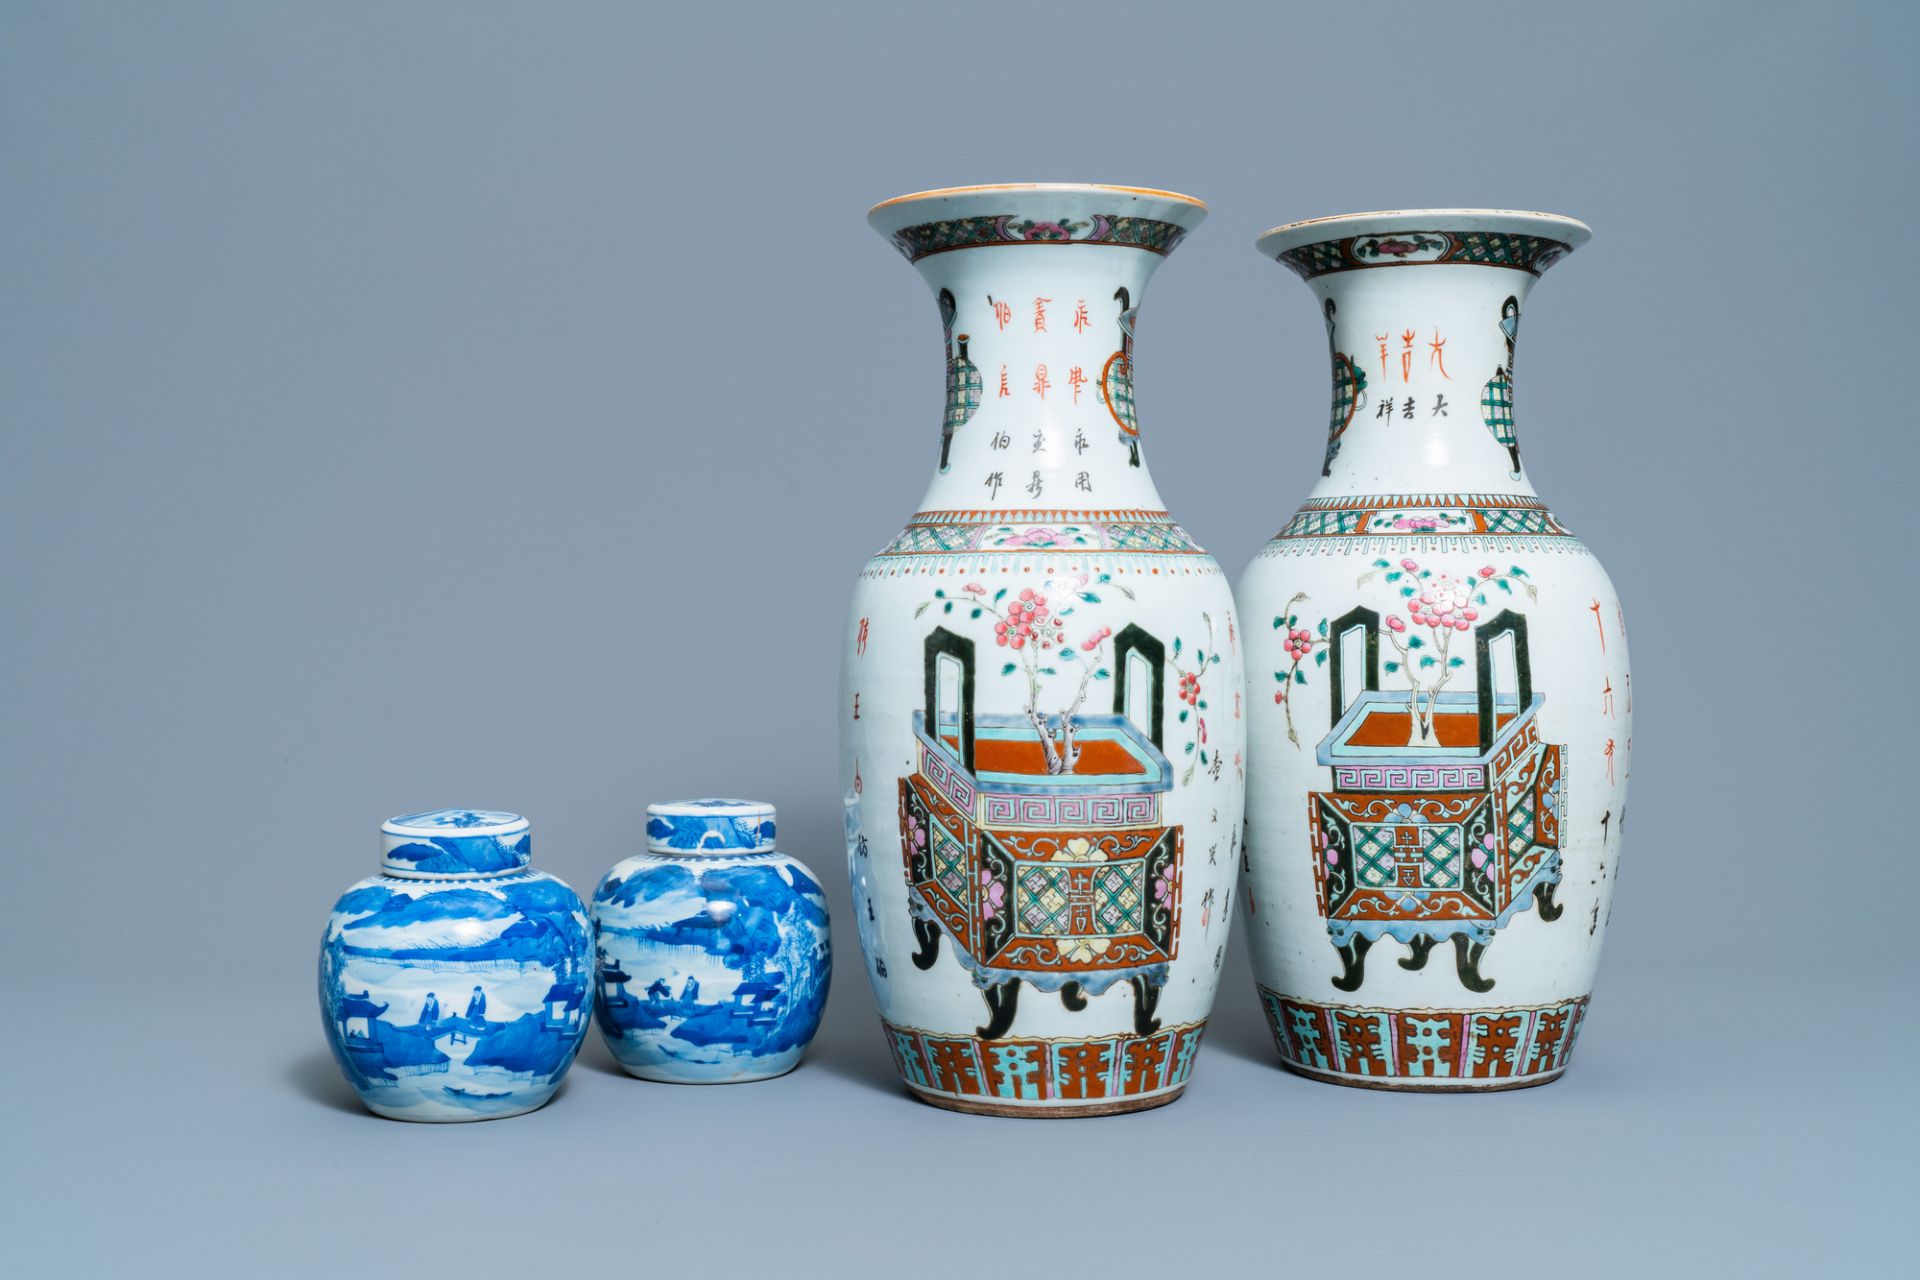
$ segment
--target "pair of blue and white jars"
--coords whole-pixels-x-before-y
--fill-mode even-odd
[[[575,1057],[585,1032],[592,991],[593,944],[590,924],[578,895],[564,882],[530,867],[530,825],[524,817],[501,812],[449,809],[403,816],[383,824],[383,872],[357,883],[338,901],[326,926],[319,961],[319,995],[325,1031],[336,1060],[367,1108],[384,1117],[422,1121],[468,1121],[524,1114],[549,1102]]]
[[[354,885],[334,906],[320,946],[319,995],[324,1028],[336,1060],[365,1105],[380,1116],[418,1121],[464,1121],[521,1115],[549,1102],[578,1052],[593,1003],[612,1054],[630,1074],[682,1084],[739,1082],[775,1077],[795,1068],[818,1028],[832,975],[827,905],[821,887],[802,863],[774,849],[774,807],[747,801],[709,800],[649,806],[647,853],[622,861],[600,882],[590,915],[569,885],[530,866],[530,824],[520,815],[458,808],[408,815],[383,824],[383,871]]]
[[[831,952],[827,903],[821,887],[803,863],[776,850],[774,806],[747,800],[697,800],[648,806],[647,852],[618,863],[600,882],[592,902],[598,982],[597,1017],[610,1050],[626,1071],[642,1079],[678,1083],[736,1083],[777,1077],[796,1067],[819,1026],[830,986]]]

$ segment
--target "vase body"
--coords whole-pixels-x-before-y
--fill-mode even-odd
[[[529,865],[529,824],[516,815],[470,810],[442,810],[394,819],[383,827],[384,872],[355,884],[335,905],[323,936],[318,976],[323,1026],[336,1060],[365,1105],[380,1116],[418,1121],[469,1121],[518,1115],[546,1104],[572,1063],[587,1025],[592,953],[587,915],[572,888]]]
[[[751,801],[703,800],[649,806],[647,852],[617,864],[599,883],[592,902],[598,981],[596,1015],[607,1046],[626,1071],[639,1078],[672,1083],[739,1083],[780,1076],[796,1067],[818,1028],[831,982],[831,954],[827,904],[821,887],[802,862],[776,850],[774,807]]]
[[[1513,413],[1514,349],[1520,316],[1538,274],[1589,235],[1572,219],[1484,211],[1426,211],[1321,220],[1269,232],[1260,249],[1307,279],[1328,327],[1333,387],[1326,459],[1317,488],[1244,573],[1239,595],[1247,619],[1250,776],[1243,892],[1260,995],[1285,1066],[1318,1079],[1370,1087],[1436,1090],[1498,1089],[1547,1082],[1565,1069],[1591,993],[1619,863],[1630,756],[1632,696],[1623,615],[1605,571],[1535,495],[1522,467]]]
[[[1168,516],[1150,480],[1133,395],[1134,324],[1147,277],[1205,210],[1188,198],[1114,187],[964,188],[888,202],[869,215],[932,287],[941,320],[946,383],[934,479],[916,515],[868,564],[855,589],[842,663],[841,758],[850,873],[865,966],[901,1078],[921,1098],[952,1109],[1019,1115],[1103,1114],[1171,1102],[1187,1081],[1211,1005],[1227,933],[1243,798],[1240,640],[1230,590],[1215,562]]]

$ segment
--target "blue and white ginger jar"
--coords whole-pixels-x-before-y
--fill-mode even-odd
[[[583,905],[568,884],[530,867],[530,828],[526,818],[506,813],[453,809],[403,816],[383,824],[383,872],[355,884],[335,905],[323,938],[319,965],[319,995],[324,1028],[335,1058],[365,1105],[380,1116],[416,1121],[470,1121],[523,1114],[547,1103],[573,1061],[585,1032],[592,971],[592,937]]]
[[[592,905],[598,964],[598,1021],[610,1049],[627,1072],[644,1079],[677,1083],[734,1083],[777,1077],[796,1067],[819,1026],[832,973],[828,910],[822,888],[803,863],[775,849],[775,809],[769,804],[736,800],[700,800],[648,806],[648,852],[617,864],[598,885]]]

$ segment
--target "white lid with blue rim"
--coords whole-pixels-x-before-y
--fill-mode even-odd
[[[422,878],[502,874],[519,870],[530,864],[530,823],[522,816],[504,812],[467,809],[444,809],[405,815],[391,819],[382,825],[383,869],[391,875]]]
[[[661,852],[749,852],[772,851],[775,847],[775,807],[769,803],[736,799],[703,799],[650,804],[648,808],[647,838],[649,851]]]

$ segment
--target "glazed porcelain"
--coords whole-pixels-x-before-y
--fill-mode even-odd
[[[1216,564],[1166,512],[1150,478],[1134,398],[1134,337],[1146,279],[1206,212],[1190,197],[1118,186],[1024,185],[941,190],[884,202],[868,219],[918,270],[937,300],[946,381],[938,445],[929,412],[925,447],[936,471],[917,515],[868,562],[855,590],[842,663],[841,740],[849,861],[866,968],[900,1075],[920,1098],[958,1110],[1024,1115],[1076,1115],[1139,1109],[1171,1101],[1185,1086],[1211,1005],[1227,933],[1243,793],[1239,638],[1229,588]]]
[[[1538,275],[1590,236],[1584,224],[1552,215],[1476,210],[1425,210],[1316,220],[1270,231],[1258,247],[1308,281],[1327,326],[1333,405],[1321,481],[1247,571],[1238,594],[1247,615],[1251,712],[1245,896],[1257,982],[1285,1065],[1307,1076],[1345,1084],[1418,1090],[1499,1089],[1542,1083],[1564,1072],[1590,996],[1617,874],[1630,766],[1632,693],[1622,610],[1602,567],[1533,493],[1515,429],[1514,358],[1519,321]]]
[[[752,801],[712,799],[648,806],[647,852],[618,863],[598,884],[592,906],[598,965],[597,1018],[609,1048],[627,1072],[643,1079],[677,1083],[733,1083],[773,1078],[796,1068],[819,1026],[832,976],[827,904],[820,886],[803,862],[776,850],[774,806]]]
[[[530,824],[514,814],[452,808],[396,818],[382,826],[383,871],[356,884],[336,903],[322,939],[318,989],[325,1032],[336,1059],[367,1108],[385,1117],[424,1121],[468,1121],[518,1115],[548,1102],[571,1064],[585,1032],[592,952],[587,915],[566,883],[530,867]]]

